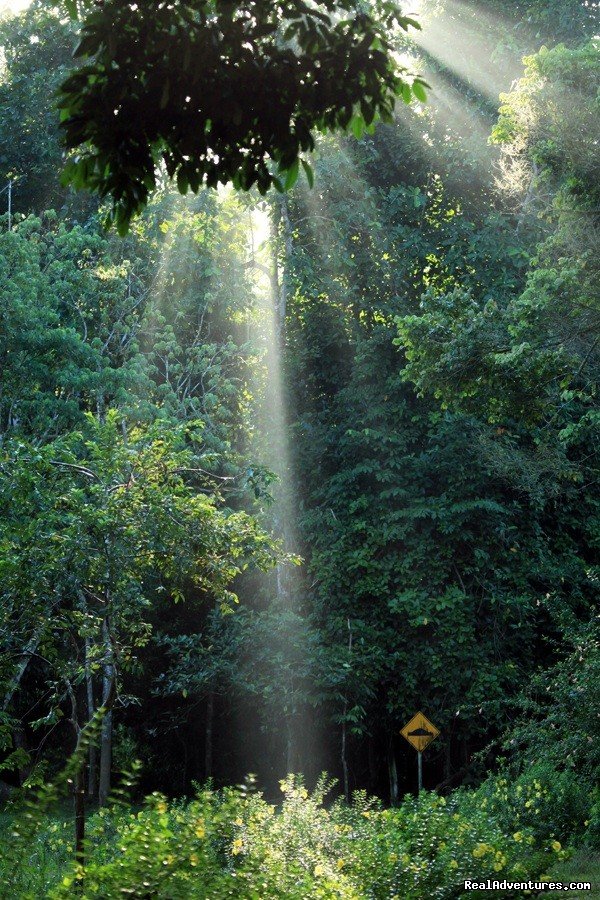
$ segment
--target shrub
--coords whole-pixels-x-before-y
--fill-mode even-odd
[[[502,777],[476,791],[459,791],[447,799],[426,791],[418,798],[406,797],[398,809],[383,809],[379,801],[358,792],[350,806],[339,800],[326,807],[325,798],[331,786],[324,778],[310,794],[300,780],[291,777],[280,783],[284,799],[277,808],[254,791],[200,789],[193,802],[170,802],[154,793],[140,811],[102,810],[90,818],[88,860],[85,875],[76,868],[64,869],[46,896],[56,899],[71,897],[76,889],[85,898],[162,897],[171,900],[235,898],[239,900],[306,900],[418,900],[460,897],[464,878],[535,879],[566,855],[558,839],[541,833],[528,819],[532,814],[517,785],[508,785]]]
[[[490,808],[502,828],[508,832],[517,823],[531,833],[537,842],[560,840],[564,842],[582,835],[585,825],[585,820],[589,819],[591,802],[589,786],[585,779],[579,779],[571,769],[558,771],[550,764],[542,761],[528,767],[518,775],[507,770],[499,775],[488,778],[475,795]]]

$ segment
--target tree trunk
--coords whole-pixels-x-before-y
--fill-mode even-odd
[[[67,689],[71,702],[71,722],[75,736],[75,754],[77,767],[74,778],[75,859],[77,864],[83,868],[85,862],[85,761],[81,751],[84,732],[80,726],[79,719],[77,696],[72,684],[67,680]]]
[[[207,697],[206,714],[205,745],[205,780],[212,778],[213,772],[213,741],[214,719],[214,692],[210,691]]]
[[[292,774],[294,769],[294,750],[292,724],[291,719],[288,718],[286,726],[286,775]]]
[[[344,795],[346,802],[350,802],[350,798],[349,779],[347,757],[346,753],[347,737],[347,729],[345,719],[342,724],[341,760],[342,762]]]
[[[445,751],[444,764],[444,780],[450,780],[452,773],[451,735],[447,740]]]
[[[106,805],[111,785],[112,747],[112,712],[107,712],[104,717],[102,725],[100,747],[100,765],[98,785],[98,799],[100,807]]]
[[[88,638],[86,636],[85,641],[85,672],[87,707],[87,714],[88,722],[91,721],[95,713],[95,709],[93,683],[93,678],[90,667],[89,661],[90,647]],[[88,796],[91,800],[96,795],[97,778],[97,746],[94,740],[90,744],[89,755],[88,786],[87,784]]]
[[[75,774],[74,793],[75,835],[75,856],[77,864],[83,868],[85,863],[85,757],[88,741],[94,739],[94,731],[96,723],[90,720],[82,729],[79,723],[77,696],[70,682],[67,682],[67,688],[71,701],[72,712],[71,721],[76,737],[75,755],[77,756],[77,769]],[[106,716],[111,716],[112,707],[116,696],[116,679],[113,664],[112,669],[113,676],[104,695],[103,705]],[[108,773],[108,788],[110,788],[110,767]]]
[[[390,741],[388,753],[388,767],[390,787],[390,802],[392,806],[396,806],[398,803],[398,798],[399,794],[398,789],[398,778],[396,761],[392,741]]]
[[[341,757],[343,773],[344,789],[344,794],[346,802],[350,802],[350,794],[347,755],[347,726],[346,719],[348,708],[348,697],[346,696],[344,700],[342,731]],[[350,618],[347,619],[348,639],[348,660],[350,664],[352,654],[353,637]]]
[[[375,748],[375,741],[373,735],[368,735],[368,760],[370,788],[370,792],[376,792],[379,778],[378,780],[377,758]]]
[[[463,764],[465,767],[469,765],[470,761],[469,745],[468,740],[465,736],[461,742],[461,752]]]
[[[276,314],[276,320],[275,324],[277,333],[277,340],[281,347],[283,341],[281,311],[281,290],[279,256],[279,227],[281,219],[281,208],[278,204],[273,207],[270,222],[270,250],[271,256],[270,279],[270,288],[273,302],[275,306]]]
[[[29,756],[27,743],[27,739],[24,728],[20,725],[15,727],[13,734],[13,742],[15,750],[21,750]],[[20,764],[18,768],[19,783],[22,787],[29,775],[31,768],[30,764],[26,762],[26,763],[22,765]]]
[[[47,622],[42,622],[37,627],[21,655],[21,660],[18,665],[17,670],[8,688],[7,692],[4,696],[2,704],[2,710],[6,711],[11,702],[30,661],[32,656],[36,651]]]
[[[84,762],[83,759],[77,769],[75,778],[74,793],[75,831],[75,855],[76,863],[82,867],[85,865],[85,785]]]
[[[285,261],[283,270],[279,295],[278,313],[280,330],[283,337],[285,331],[285,323],[287,312],[287,305],[289,290],[289,268],[293,250],[293,244],[292,231],[289,214],[287,198],[282,195],[279,199],[281,210],[281,220],[283,224],[284,239],[285,245]]]
[[[114,695],[115,685],[115,671],[112,645],[107,621],[105,619],[102,627],[105,650],[105,661],[103,667],[103,706],[107,707],[102,723],[100,746],[100,763],[98,796],[100,808],[106,804],[110,790],[111,782],[112,752],[112,731],[113,721],[112,706],[108,709],[108,699]]]

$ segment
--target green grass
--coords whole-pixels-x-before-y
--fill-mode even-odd
[[[600,854],[589,851],[580,850],[568,861],[561,863],[552,869],[549,874],[553,880],[564,882],[582,881],[592,882],[592,891],[575,891],[571,892],[557,891],[546,891],[539,897],[559,897],[585,900],[585,898],[600,898]]]

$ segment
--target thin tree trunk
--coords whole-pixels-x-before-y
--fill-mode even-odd
[[[112,705],[105,713],[102,723],[100,746],[100,764],[98,797],[100,808],[106,804],[110,790],[111,782],[112,752],[112,734],[113,718]],[[115,693],[115,670],[113,653],[108,624],[105,618],[102,628],[105,651],[105,660],[103,668],[103,706],[108,707],[108,698]]]
[[[85,673],[86,689],[88,722],[91,721],[95,713],[95,709],[93,683],[93,677],[89,663],[90,651],[89,639],[85,637]],[[97,783],[97,746],[95,741],[90,742],[89,755],[88,786],[88,797],[91,799],[95,796]]]
[[[451,779],[452,766],[451,741],[450,736],[447,741],[445,750],[444,767],[444,779],[447,780]]]
[[[288,775],[293,773],[294,767],[294,752],[293,733],[291,720],[288,717],[286,729],[286,774]]]
[[[346,719],[348,707],[348,699],[346,695],[344,702],[342,728],[341,757],[343,773],[344,791],[344,795],[347,802],[350,802],[350,797],[349,778],[347,756],[347,726]],[[347,622],[348,634],[348,656],[350,661],[352,651],[352,642],[353,638],[350,619],[348,618]]]
[[[285,261],[279,294],[278,315],[279,313],[279,325],[282,336],[285,331],[285,322],[287,311],[287,303],[289,292],[289,268],[293,250],[293,245],[292,230],[289,215],[288,203],[286,196],[281,196],[280,200],[281,214],[281,220],[283,224],[284,239],[285,245]]]
[[[372,735],[368,735],[368,763],[369,771],[370,789],[373,793],[376,791],[378,782],[377,759],[375,749],[375,741]]]
[[[348,766],[346,754],[347,732],[346,722],[344,718],[342,725],[341,757],[343,773],[343,777],[344,795],[346,802],[350,802],[349,776],[348,771]]]
[[[15,750],[21,750],[26,754],[28,759],[29,759],[27,740],[24,728],[20,725],[15,727],[13,734],[13,742]],[[31,766],[27,763],[23,765],[19,764],[18,768],[19,784],[23,786],[31,770]]]
[[[465,736],[461,743],[461,747],[463,764],[465,767],[469,765],[470,761],[469,746],[468,740]]]
[[[4,696],[2,704],[2,710],[6,711],[12,700],[17,690],[33,654],[35,654],[43,633],[46,623],[42,622],[37,627],[32,635],[21,655],[21,660],[17,666],[17,670],[8,688],[7,692]]]
[[[78,763],[75,775],[74,792],[75,834],[75,856],[77,864],[83,868],[85,864],[85,831],[86,819],[85,796],[85,761],[84,757],[85,745],[93,736],[92,729],[96,728],[94,722],[88,721],[84,727],[80,727],[78,714],[77,697],[70,682],[67,682],[67,689],[71,700],[72,714],[71,721],[76,737],[75,755],[82,755],[77,761]],[[111,714],[116,694],[116,679],[114,676],[104,699],[103,708],[106,716]]]
[[[103,807],[106,803],[110,792],[111,780],[112,752],[112,712],[107,712],[103,720],[101,733],[100,750],[100,764],[98,784],[98,798],[99,806]]]
[[[282,336],[281,329],[281,316],[280,312],[281,296],[280,271],[279,260],[279,244],[278,237],[281,218],[281,207],[277,204],[272,210],[270,221],[270,253],[271,257],[270,278],[270,288],[273,302],[275,306],[277,315],[276,327],[278,340],[281,341]]]
[[[95,713],[94,686],[93,675],[90,664],[90,644],[89,637],[86,636],[84,642],[84,665],[86,692],[87,710],[87,723],[91,722]],[[97,741],[91,740],[89,748],[89,763],[87,787],[88,796],[91,801],[96,795],[98,772],[98,758]],[[86,614],[88,613],[88,607],[86,598],[82,589],[77,590],[81,610]]]
[[[84,772],[85,764],[83,759],[79,759],[75,775],[74,786],[75,852],[75,859],[77,864],[82,867],[85,865],[85,777]],[[71,723],[73,727],[75,736],[75,755],[79,753],[82,737],[82,731],[79,721],[77,698],[71,682],[67,681],[67,689],[71,702]]]
[[[206,714],[205,745],[205,779],[212,778],[213,772],[213,740],[214,718],[214,692],[210,691],[207,697]]]
[[[75,833],[75,855],[76,863],[83,867],[85,862],[85,784],[84,763],[83,762],[78,766],[75,778],[74,793]]]
[[[390,802],[392,806],[396,806],[398,803],[399,790],[398,792],[398,777],[396,761],[392,741],[390,740],[388,755],[388,767],[390,786]]]

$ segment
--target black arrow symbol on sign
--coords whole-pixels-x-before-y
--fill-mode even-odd
[[[420,727],[408,733],[409,736],[434,736],[433,732],[431,732],[422,727]]]

